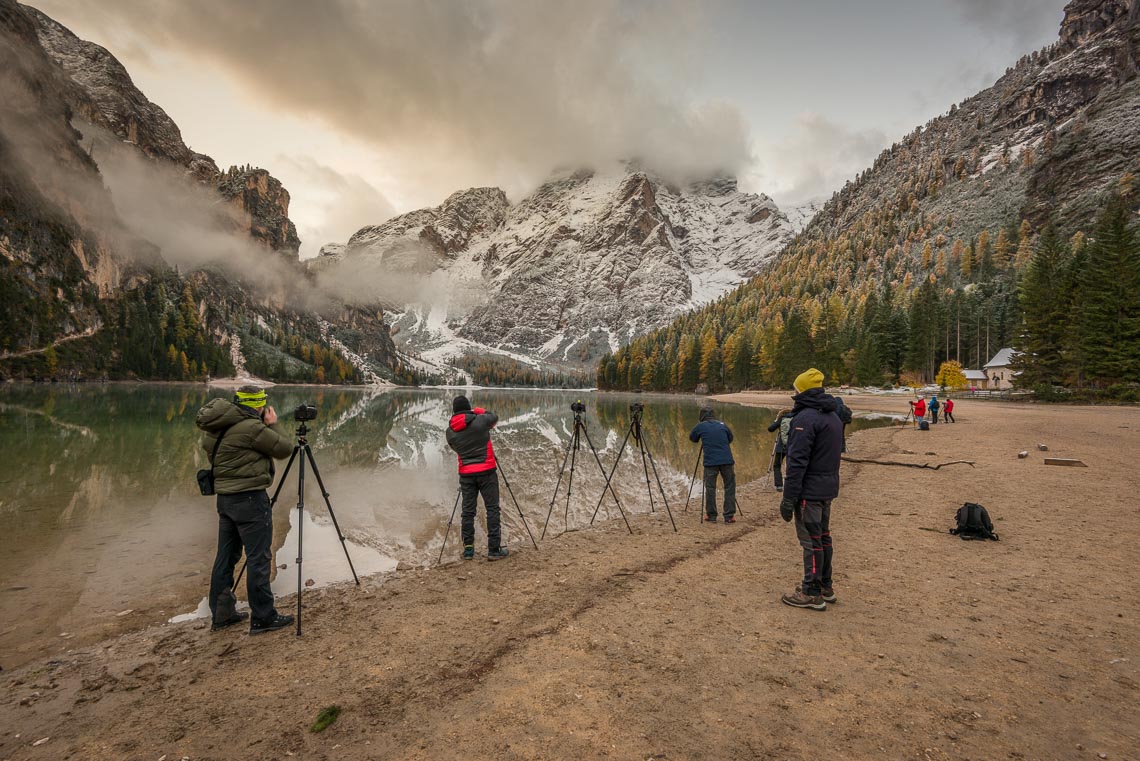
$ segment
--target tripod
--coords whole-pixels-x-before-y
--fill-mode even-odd
[[[298,500],[297,504],[298,518],[297,528],[298,542],[296,563],[297,569],[297,593],[296,636],[301,636],[303,576],[302,572],[303,552],[303,521],[305,478],[305,461],[309,462],[348,562],[355,583],[358,587],[360,583],[348,552],[347,546],[331,504],[316,463],[307,440],[308,429],[304,421],[300,421],[297,433],[297,443],[294,448],[271,499],[270,507],[275,506],[286,479],[295,461],[298,463]],[[245,569],[244,563],[233,588],[235,591]]]
[[[650,502],[651,512],[654,512],[653,493],[649,478],[649,468],[652,468],[660,493],[674,531],[678,531],[669,506],[653,459],[643,438],[642,426],[643,406],[638,403],[631,406],[632,416],[629,429],[627,433],[606,481],[606,487],[612,489],[610,483],[631,436],[633,437],[636,445],[640,451]],[[604,489],[591,519],[591,526],[595,520],[605,495]]]
[[[502,477],[513,502],[522,520],[523,525],[536,550],[538,549],[537,545],[526,521],[525,515],[516,499],[505,473],[500,464],[496,461],[496,466]],[[437,564],[441,562],[446,544],[453,521],[460,502],[461,494],[461,490],[457,490],[457,495],[441,547],[440,553],[437,559]]]
[[[572,485],[576,462],[576,455],[580,448],[581,437],[584,433],[589,448],[604,478],[606,473],[590,437],[582,417],[585,407],[580,402],[570,406],[574,413],[574,430],[567,448],[545,521],[541,538],[545,538],[546,533],[562,480],[565,474],[568,460],[570,465],[570,472],[567,484],[566,504],[564,515],[564,531],[569,530],[569,507],[572,490]],[[608,488],[630,533],[633,533],[619,500],[607,478],[605,487],[602,494],[603,499]]]

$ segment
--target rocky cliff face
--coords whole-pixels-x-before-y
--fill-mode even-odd
[[[107,50],[96,44],[80,39],[65,27],[34,8],[23,6],[24,13],[32,19],[41,46],[75,85],[64,93],[74,114],[134,145],[151,159],[170,162],[185,168],[190,176],[200,183],[217,188],[234,212],[219,218],[232,221],[235,227],[271,249],[296,257],[300,244],[295,227],[288,217],[289,196],[279,182],[263,169],[233,167],[222,173],[210,156],[192,151],[184,142],[180,130],[167,113],[137,89],[125,67]]]
[[[573,365],[586,363],[643,332],[662,325],[681,310],[713,299],[755,273],[795,233],[792,224],[767,196],[740,193],[733,178],[718,178],[684,187],[675,187],[632,164],[616,172],[579,171],[555,177],[513,206],[499,189],[481,188],[456,193],[438,208],[416,211],[358,231],[343,252],[330,252],[337,266],[352,269],[379,263],[392,278],[417,274],[421,287],[406,290],[415,301],[392,305],[398,341],[437,361],[485,347],[543,363]],[[327,271],[329,261],[313,265]]]

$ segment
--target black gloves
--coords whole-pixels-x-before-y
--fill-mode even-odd
[[[780,504],[780,512],[781,516],[785,522],[790,522],[793,518],[795,505],[795,501],[788,496],[784,496]]]

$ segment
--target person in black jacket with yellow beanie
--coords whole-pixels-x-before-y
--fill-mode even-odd
[[[803,549],[803,582],[793,593],[782,595],[782,602],[793,607],[823,610],[837,599],[832,584],[832,567],[833,547],[829,529],[831,502],[839,495],[839,473],[843,441],[843,425],[835,398],[825,393],[823,387],[824,375],[813,367],[796,378],[792,424],[787,447],[785,480],[780,512],[785,521],[795,520],[797,537]]]

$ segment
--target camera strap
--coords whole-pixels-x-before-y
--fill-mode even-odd
[[[214,469],[216,457],[222,440],[224,436],[235,424],[231,424],[223,429],[218,435],[214,445],[210,459],[210,471],[212,475]]]

